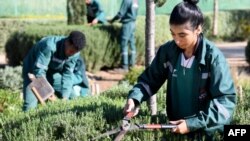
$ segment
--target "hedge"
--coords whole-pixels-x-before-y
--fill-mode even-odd
[[[121,119],[123,118],[122,109],[126,100],[126,96],[131,87],[127,84],[121,84],[103,93],[98,97],[88,97],[76,99],[69,101],[63,101],[59,100],[55,102],[50,102],[43,106],[40,105],[36,110],[32,110],[24,113],[19,110],[22,108],[11,108],[11,112],[7,112],[0,113],[0,137],[2,133],[2,140],[20,141],[29,140],[45,141],[58,140],[64,141],[69,140],[81,140],[85,141],[117,127],[121,124]],[[158,114],[154,117],[149,117],[150,113],[145,102],[141,105],[141,109],[138,116],[134,117],[131,121],[133,123],[168,123],[165,110],[165,95],[166,89],[162,89],[157,94]],[[124,137],[124,141],[165,140],[184,140],[186,139],[174,136],[167,130],[136,130],[127,133]],[[244,88],[244,97],[243,101],[238,101],[232,124],[250,124],[250,118],[249,120],[250,113],[249,105],[250,95],[249,96],[250,88]],[[110,136],[101,138],[100,140],[108,141],[115,139],[115,134]],[[7,91],[0,91],[0,96],[7,95],[18,95]],[[14,102],[5,101],[11,105],[19,105],[14,101],[21,101],[15,97],[11,100]]]
[[[68,26],[62,23],[52,24],[34,24],[30,23],[25,26],[20,26],[23,28],[15,28],[18,30],[10,30],[12,31],[17,31],[9,36],[9,34],[5,36],[0,37],[0,41],[2,37],[3,42],[7,42],[5,45],[5,49],[9,63],[12,66],[20,65],[22,60],[26,53],[34,44],[38,40],[45,36],[52,35],[67,35],[70,31],[74,29],[81,30],[86,34],[87,38],[87,48],[82,53],[85,59],[86,65],[88,71],[96,71],[104,67],[115,67],[119,66],[120,60],[119,34],[121,23],[116,23],[112,25],[90,27],[85,25],[72,26]],[[212,13],[205,13],[205,17],[204,32],[205,36],[213,40],[227,40],[231,41],[240,40],[245,40],[250,34],[250,28],[249,24],[250,18],[250,11],[234,11],[230,12],[219,12],[219,31],[217,37],[212,36]],[[155,47],[158,48],[162,44],[172,39],[170,32],[169,33],[168,15],[156,15],[155,38]],[[139,16],[136,22],[136,35],[137,57],[137,64],[144,65],[145,43],[145,16]],[[8,41],[5,41],[7,37]]]
[[[21,91],[23,84],[22,72],[22,68],[21,66],[11,67],[7,66],[3,68],[0,68],[0,89],[7,89],[11,90],[15,92],[21,92]]]
[[[116,23],[112,25],[98,26],[91,27],[84,25],[72,26],[74,25],[69,26],[62,24],[53,25],[39,24],[29,24],[26,26],[10,35],[6,43],[5,47],[6,55],[7,53],[8,64],[12,66],[16,66],[22,64],[22,60],[30,48],[40,39],[45,36],[52,35],[66,35],[72,30],[79,30],[83,31],[86,35],[87,39],[87,47],[82,53],[85,60],[88,71],[94,71],[98,70],[103,67],[115,67],[119,66],[120,60],[120,53],[119,38],[121,23]],[[145,17],[139,17],[137,22],[136,35],[137,59],[137,64],[144,64],[145,44]],[[156,20],[160,23],[161,26],[156,26],[156,47],[158,47],[165,42],[171,38],[168,29],[168,23],[167,25],[168,18],[165,16],[157,16]]]
[[[55,26],[51,26],[35,25],[37,26],[32,26],[26,27],[25,31],[18,31],[12,34],[6,44],[5,49],[7,56],[8,60],[8,64],[12,66],[16,66],[22,64],[22,61],[29,49],[39,40],[44,36],[53,35],[68,35],[70,31],[75,30],[79,30],[84,32],[86,36],[87,40],[87,45],[85,49],[81,53],[84,58],[86,63],[86,67],[88,71],[96,71],[105,66],[110,67],[118,66],[120,62],[120,49],[118,43],[118,36],[114,36],[114,33],[108,32],[110,30],[118,30],[119,33],[119,26],[115,27],[107,26],[97,26],[93,27],[85,26],[67,26],[61,25]],[[139,50],[144,48],[141,46],[137,46],[138,52],[144,52]],[[137,43],[140,44],[140,39],[137,39]],[[142,60],[139,55],[137,60]]]

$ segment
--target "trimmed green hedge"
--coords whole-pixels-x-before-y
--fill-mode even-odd
[[[16,21],[3,19],[0,19],[0,34],[1,32],[0,37],[0,50],[2,51],[8,39],[9,39],[10,35],[18,29],[20,29],[24,27],[25,23],[25,22]]]
[[[40,24],[30,24],[22,28],[22,30],[17,31],[10,35],[6,43],[5,48],[9,65],[16,66],[22,64],[22,60],[30,48],[39,40],[44,36],[53,35],[66,35],[72,30],[79,30],[83,31],[86,35],[87,39],[87,47],[82,53],[85,59],[86,65],[88,71],[94,71],[98,70],[103,67],[117,67],[120,62],[120,48],[119,44],[120,36],[120,31],[121,23],[114,23],[116,24],[101,26],[97,25],[92,27],[83,25],[79,26],[67,26],[63,24],[52,25]],[[145,43],[145,17],[139,17],[137,22],[136,35],[137,59],[137,64],[144,65]],[[156,47],[158,47],[165,42],[171,38],[170,33],[169,35],[167,20],[168,22],[168,17],[164,16],[157,16],[155,21],[159,22],[161,26],[156,26]]]
[[[118,43],[119,41],[119,36],[120,27],[119,25],[109,26],[96,26],[92,27],[88,26],[69,26],[61,25],[53,26],[35,25],[33,26],[25,27],[25,31],[20,31],[13,33],[9,39],[6,44],[5,49],[7,56],[9,65],[14,66],[20,65],[23,59],[27,53],[30,48],[39,40],[44,36],[53,35],[68,35],[70,31],[75,30],[79,30],[84,32],[86,36],[87,40],[87,47],[82,51],[82,55],[84,58],[86,63],[86,67],[88,71],[94,71],[99,70],[103,67],[115,67],[119,65],[120,61],[120,47]],[[135,37],[137,38],[137,51],[142,53],[138,55],[138,62],[143,60],[144,56],[144,47],[142,46],[143,42],[139,37]]]
[[[145,67],[135,67],[131,68],[131,70],[127,73],[126,73],[123,79],[123,81],[127,81],[130,85],[135,85],[137,82],[138,77],[145,69]]]
[[[232,41],[242,41],[247,39],[250,35],[250,10],[237,10],[233,11],[227,12],[229,11],[223,11],[219,12],[218,19],[218,33],[217,37],[214,37],[212,34],[212,25],[213,13],[205,13],[205,29],[204,27],[205,34],[209,39],[213,40]]]
[[[59,100],[53,103],[51,101],[44,106],[39,105],[38,109],[29,111],[25,113],[20,111],[21,108],[19,103],[18,95],[9,91],[0,91],[0,97],[7,96],[16,96],[6,102],[10,104],[6,108],[10,109],[0,113],[0,137],[2,133],[2,140],[20,141],[29,140],[47,141],[54,140],[59,140],[63,141],[70,140],[87,140],[92,138],[117,127],[121,124],[121,119],[123,118],[122,109],[126,100],[126,96],[131,87],[127,84],[121,84],[103,93],[98,97],[89,97],[81,98],[69,101],[63,101]],[[157,123],[168,123],[165,113],[165,95],[166,89],[162,89],[157,93],[158,107],[158,115],[153,118],[149,117],[150,113],[145,102],[141,105],[141,109],[139,115],[132,119],[132,123],[148,123],[152,122]],[[138,131],[139,130],[128,132],[124,137],[124,141],[149,140],[180,140],[180,138],[174,136],[167,130],[150,130]],[[233,124],[249,124],[250,122],[249,116],[250,116],[249,102],[250,98],[249,92],[249,88],[244,88],[244,97],[243,101],[239,101],[233,118]],[[108,137],[104,137],[100,139],[105,141],[114,140],[115,135]],[[15,108],[9,108],[16,104]],[[183,137],[181,140],[185,140]]]
[[[6,66],[5,68],[0,68],[0,89],[9,89],[16,92],[20,92],[22,88],[23,84],[22,73],[22,68],[21,66],[13,67]]]
[[[98,97],[87,97],[69,101],[63,101],[59,100],[53,103],[49,102],[46,106],[39,105],[38,110],[32,110],[26,113],[21,112],[17,109],[11,113],[0,113],[0,131],[2,131],[3,140],[44,140],[87,140],[107,131],[119,126],[123,117],[122,110],[125,100],[125,96],[128,92],[128,90],[132,87],[124,83],[124,85],[119,85],[108,91],[103,93]],[[125,136],[124,140],[153,140],[157,139],[158,140],[164,135],[169,134],[169,132],[159,131],[142,131],[144,132],[136,131],[134,132],[130,132]],[[149,123],[150,121],[149,113],[144,103],[141,108],[140,115],[133,119],[133,122],[142,123]],[[156,118],[158,122],[166,123],[166,119],[162,113]],[[109,140],[114,139],[115,136],[101,138],[101,140]],[[158,103],[161,103],[166,100],[162,96]]]
[[[86,34],[87,38],[87,47],[82,53],[85,59],[86,65],[88,71],[96,71],[104,67],[117,67],[120,62],[120,53],[119,38],[121,23],[116,23],[112,25],[100,26],[94,26],[92,27],[84,25],[72,26],[68,26],[62,23],[52,24],[34,24],[30,23],[25,26],[14,28],[16,32],[12,34],[6,36],[0,37],[0,42],[2,37],[4,43],[7,37],[9,39],[5,45],[5,49],[9,63],[12,66],[20,65],[23,58],[28,50],[40,39],[45,36],[52,35],[66,35],[72,30],[81,30]],[[212,13],[205,13],[205,18],[204,33],[207,38],[214,40],[227,40],[231,41],[238,40],[245,40],[250,34],[250,28],[249,24],[250,18],[250,11],[234,11],[230,12],[220,12],[219,17],[219,29],[218,36],[214,38],[211,34],[212,28]],[[156,15],[155,38],[155,45],[157,49],[161,45],[167,41],[172,39],[171,35],[169,31],[169,23],[168,25],[169,15]],[[137,57],[137,64],[144,65],[145,43],[145,16],[139,16],[136,25],[136,35]],[[4,27],[4,31],[6,31]]]

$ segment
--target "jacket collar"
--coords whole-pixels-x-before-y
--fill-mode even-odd
[[[203,36],[203,34],[200,34],[198,42],[199,42],[198,45],[198,46],[194,54],[194,55],[198,60],[200,64],[204,65],[206,64],[205,60],[207,51],[206,50],[206,40]],[[174,41],[173,41],[176,48],[176,50],[178,53],[178,54],[182,52],[182,49],[179,48]]]
[[[58,42],[57,43],[57,48],[56,53],[55,53],[57,57],[64,59],[65,59],[69,58],[65,55],[65,42],[67,37],[66,37],[62,39]]]
[[[196,55],[200,63],[200,64],[205,65],[206,63],[206,56],[207,52],[206,45],[206,40],[201,33],[200,37],[200,41],[197,52],[196,51]]]

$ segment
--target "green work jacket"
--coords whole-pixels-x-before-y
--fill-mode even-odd
[[[73,78],[74,78],[73,80],[74,84],[72,85],[78,85],[86,89],[89,89],[89,84],[88,79],[86,75],[85,63],[84,62],[83,58],[79,56],[78,61],[77,59],[76,65],[73,72],[74,76]]]
[[[88,15],[89,16],[93,17],[97,19],[98,19],[98,21],[102,23],[106,23],[107,21],[106,22],[106,17],[104,12],[102,8],[101,7],[100,2],[97,0],[92,0],[90,4],[87,5]]]
[[[213,43],[209,41],[205,38],[201,38],[200,42],[196,51],[194,55],[198,60],[198,77],[194,78],[195,85],[193,85],[193,89],[195,93],[199,93],[193,95],[193,100],[192,104],[196,111],[196,113],[192,115],[185,117],[180,118],[185,119],[188,127],[191,132],[198,130],[202,130],[211,135],[216,131],[223,132],[225,124],[230,124],[235,107],[236,103],[236,94],[234,84],[227,61],[222,53]],[[154,59],[149,67],[139,76],[137,84],[130,90],[128,98],[131,98],[135,100],[139,103],[146,100],[157,92],[167,79],[167,113],[169,120],[177,120],[178,115],[173,115],[173,111],[178,110],[172,105],[177,105],[183,107],[185,110],[185,106],[181,102],[172,98],[175,93],[171,87],[172,85],[172,78],[174,74],[176,64],[178,57],[182,51],[175,43],[174,41],[169,41],[161,46],[158,51]]]
[[[24,59],[23,66],[23,75],[27,75],[29,73],[33,73],[33,74],[38,77],[40,76],[44,76],[48,75],[45,73],[60,73],[62,77],[61,83],[62,89],[61,87],[61,91],[58,92],[62,94],[62,97],[68,98],[69,97],[72,90],[73,82],[72,78],[73,74],[73,71],[77,60],[80,54],[79,52],[69,57],[65,56],[65,47],[64,43],[66,39],[66,37],[62,36],[48,36],[50,37],[45,37],[42,39],[30,49],[28,53]]]
[[[123,0],[119,11],[117,14],[112,20],[113,21],[120,19],[121,23],[125,23],[132,22],[136,21],[136,20],[138,13],[138,0]]]

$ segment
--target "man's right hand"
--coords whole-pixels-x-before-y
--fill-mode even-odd
[[[53,102],[54,101],[58,100],[57,99],[57,98],[54,93],[53,95],[51,95],[48,99]]]
[[[135,113],[133,115],[133,117],[137,115],[139,111],[139,107],[135,106],[135,103],[133,99],[128,99],[126,104],[125,105],[124,110],[123,111],[125,115],[130,112],[131,112]]]

